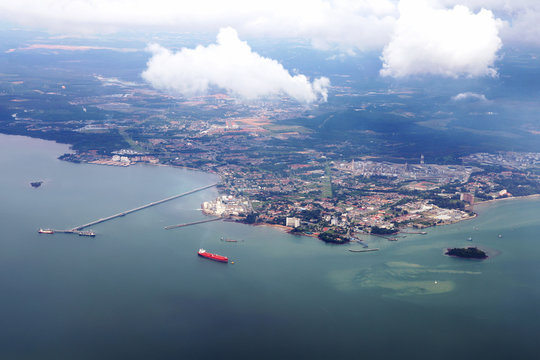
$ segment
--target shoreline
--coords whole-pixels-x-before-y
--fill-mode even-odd
[[[255,223],[251,225],[260,226],[264,226],[273,227],[279,229],[288,233],[294,228],[283,225],[278,224],[262,223],[258,222],[260,223]],[[298,235],[311,237],[308,235],[310,234],[298,233],[298,234]],[[311,235],[312,238],[313,235]],[[295,234],[290,234],[293,235]]]
[[[316,238],[318,239],[318,236],[314,234],[307,234],[299,232],[300,233],[295,234],[290,232],[293,228],[278,224],[261,223],[247,224],[240,222],[242,224],[246,225],[261,226],[272,227],[278,229],[287,233],[291,235],[299,236],[303,236],[307,237]]]
[[[293,228],[283,225],[266,223],[257,223],[249,224],[241,223],[247,225],[262,226],[273,227],[281,230],[287,232],[288,232]]]
[[[474,215],[470,216],[467,218],[462,219],[445,223],[439,224],[434,224],[433,226],[429,226],[431,227],[444,226],[456,224],[466,221],[474,219],[478,217],[479,215],[478,213],[474,213]]]
[[[480,207],[480,209],[489,205],[500,203],[507,201],[526,200],[535,199],[540,198],[540,194],[530,194],[532,195],[522,196],[515,196],[497,199],[488,200],[477,203],[474,204],[474,207]]]
[[[540,199],[540,194],[533,194],[525,196],[515,196],[489,200],[476,203],[474,205],[480,211],[482,211],[490,205],[495,204],[502,203],[506,201],[527,200]],[[212,176],[217,177],[218,183],[221,183],[222,179],[219,173],[195,168],[178,165],[155,163],[140,162],[129,165],[136,166],[141,166],[168,167],[203,173]],[[11,137],[25,138],[41,142],[57,144],[63,146],[67,146],[69,151],[76,152],[72,150],[72,144],[59,142],[55,140],[44,139],[28,135],[18,134],[0,133],[1,135]],[[279,229],[291,235],[304,236],[314,238],[318,238],[318,236],[313,234],[297,233],[290,233],[293,228],[278,224],[261,223],[247,224],[242,222],[238,222],[245,225],[267,226]],[[435,224],[421,228],[419,228],[414,230],[422,231],[422,229],[433,228],[439,226],[446,226],[460,223],[467,220],[471,220],[477,218],[481,214],[475,212],[473,216],[463,219],[440,224]],[[95,163],[85,161],[79,163],[81,164],[110,166],[112,165]],[[63,160],[56,157],[57,160],[73,163],[70,160]],[[398,231],[398,235],[403,230],[407,230],[411,229],[407,227]],[[222,193],[217,188],[218,194]],[[116,166],[122,168],[128,166]]]

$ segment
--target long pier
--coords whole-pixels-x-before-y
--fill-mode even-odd
[[[164,199],[153,202],[128,210],[119,213],[87,223],[73,228],[66,232],[76,232],[88,227],[111,220],[122,216],[154,206],[185,196],[207,189],[217,185],[217,182],[209,185],[202,187],[177,195],[172,196]]]
[[[174,225],[170,225],[163,228],[167,230],[189,226],[194,225],[211,222],[218,221],[222,220],[222,218],[212,218],[214,219],[209,219],[203,220],[187,223],[180,224]]]
[[[392,237],[379,234],[367,233],[363,233],[366,235],[378,237],[383,238],[389,241],[398,241],[397,237]]]
[[[53,232],[51,233],[59,233],[76,234],[82,236],[87,236],[94,237],[95,235],[95,233],[91,231],[82,230],[70,229],[65,230],[53,229],[47,229]]]
[[[355,249],[349,248],[348,251],[353,252],[366,252],[379,251],[379,248],[363,249]]]

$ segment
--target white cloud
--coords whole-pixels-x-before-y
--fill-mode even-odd
[[[399,15],[398,6],[399,0],[259,0],[255,1],[241,0],[93,0],[0,0],[0,19],[6,20],[33,27],[45,28],[52,31],[75,33],[98,33],[116,31],[140,31],[215,32],[221,27],[232,26],[243,36],[296,37],[309,39],[315,47],[363,50],[381,49],[389,40]],[[538,21],[540,17],[540,2],[536,0],[428,0],[431,5],[441,8],[451,8],[457,5],[464,5],[476,12],[482,9],[492,10],[497,16],[507,21],[507,26],[501,29],[501,37],[505,40],[540,45]]]
[[[94,33],[130,30],[141,31],[214,32],[223,27],[230,26],[237,29],[242,36],[268,36],[280,38],[302,38],[310,40],[315,47],[322,48],[329,48],[369,50],[381,48],[389,39],[397,14],[395,0],[259,0],[255,1],[243,0],[102,0],[0,0],[0,17],[28,26],[45,28],[52,31],[76,33]]]
[[[520,44],[538,46],[540,45],[540,26],[537,25],[540,23],[540,1],[536,0],[433,0],[442,5],[447,6],[464,5],[476,11],[480,10],[483,8],[491,10],[498,17],[504,20],[504,25],[500,30],[501,39],[506,43]]]
[[[256,0],[48,0],[0,0],[0,19],[32,27],[70,35],[128,31],[166,31],[176,33],[214,33],[224,27],[234,27],[243,38],[307,39],[315,48],[337,50],[342,54],[352,55],[361,51],[383,50],[382,58],[384,63],[381,75],[399,77],[418,74],[433,74],[445,76],[492,76],[496,74],[495,63],[502,42],[516,44],[540,46],[540,0]]]
[[[472,92],[463,92],[465,93],[460,93],[453,97],[452,96],[452,100],[457,101],[466,100],[470,100],[486,102],[488,101],[485,95],[483,94],[476,93]]]
[[[490,11],[483,9],[476,13],[471,12],[466,6],[457,5],[451,9],[441,8],[435,8],[426,1],[402,0],[399,5],[400,15],[391,42],[384,47],[382,58],[384,66],[380,74],[384,76],[403,77],[412,75],[427,74],[440,75],[449,77],[466,76],[496,76],[496,71],[493,66],[502,43],[498,33],[501,23]]]
[[[275,60],[263,57],[252,51],[250,47],[246,42],[239,40],[237,33],[233,28],[225,28],[220,30],[216,44],[211,44],[206,47],[198,46],[194,49],[184,48],[174,53],[156,44],[149,46],[149,51],[153,54],[147,65],[147,69],[143,72],[142,77],[156,88],[167,90],[187,95],[206,93],[210,87],[216,87],[224,89],[244,99],[252,99],[275,96],[285,94],[301,102],[309,103],[318,100],[326,101],[329,82],[327,78],[323,77],[316,79],[312,82],[304,75],[299,74],[293,76],[279,63]]]
[[[535,7],[534,11],[527,9],[527,11],[519,11],[513,15],[511,20],[507,24],[502,35],[503,39],[508,42],[515,43],[522,43],[526,45],[531,45],[540,46],[540,2]]]

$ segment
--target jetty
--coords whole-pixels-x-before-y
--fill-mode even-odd
[[[380,248],[362,249],[355,249],[349,248],[348,251],[353,252],[367,252],[378,251],[379,249]]]
[[[88,230],[83,230],[69,229],[65,230],[57,229],[46,229],[46,231],[50,231],[51,232],[46,232],[46,234],[63,233],[72,234],[76,234],[80,236],[85,236],[94,237],[95,235],[94,231]]]
[[[212,184],[201,187],[176,195],[172,196],[156,201],[143,205],[139,206],[135,208],[123,211],[110,216],[98,219],[82,225],[77,226],[67,230],[52,230],[56,233],[72,233],[81,235],[87,235],[82,230],[91,226],[105,222],[120,217],[151,207],[185,196],[207,189],[213,187],[217,185],[217,183]]]
[[[365,233],[366,235],[379,237],[382,238],[383,238],[389,241],[398,241],[397,237],[392,237],[379,234],[367,233]]]
[[[163,228],[167,230],[194,225],[211,222],[218,221],[222,220],[222,218],[214,218],[210,219],[203,220],[187,223],[166,226]]]
[[[408,234],[416,234],[425,235],[428,233],[425,231],[415,231],[417,232],[413,231],[409,232],[404,231],[400,231],[399,233]]]

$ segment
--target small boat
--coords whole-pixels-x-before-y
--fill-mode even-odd
[[[221,237],[221,241],[230,242],[239,242],[238,240],[234,239],[225,238]]]
[[[44,181],[34,181],[36,182],[31,182],[30,185],[35,188],[37,188],[41,186],[43,182]]]
[[[498,237],[501,238],[502,238],[502,234],[498,234]]]
[[[228,263],[228,258],[225,256],[220,255],[211,253],[201,248],[200,250],[199,248],[198,254],[199,256],[212,260],[220,262]]]
[[[38,233],[43,234],[54,234],[54,230],[48,229],[41,229],[41,227],[38,231]]]
[[[472,241],[472,237],[468,237],[467,240],[468,241]]]

